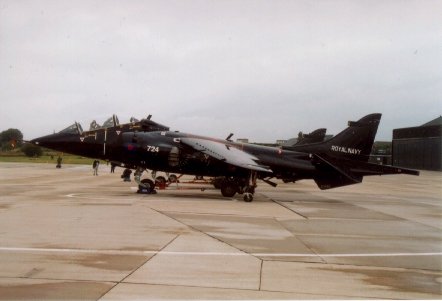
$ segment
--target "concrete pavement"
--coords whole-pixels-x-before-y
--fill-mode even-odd
[[[442,293],[442,172],[424,172],[418,177],[402,175],[365,178],[361,184],[321,192],[312,181],[301,181],[295,184],[280,184],[276,188],[260,183],[253,203],[244,203],[241,196],[224,199],[217,190],[160,191],[155,195],[140,195],[135,193],[135,183],[121,182],[121,169],[110,175],[108,166],[100,165],[99,177],[94,177],[90,166],[65,165],[57,170],[53,164],[0,163],[0,299],[77,299],[100,300],[161,299],[345,299],[350,298],[441,299]]]

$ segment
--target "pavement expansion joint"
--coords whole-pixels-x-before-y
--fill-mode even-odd
[[[117,176],[102,171],[99,177],[92,177],[90,166],[64,168],[60,171],[49,165],[0,163],[0,192],[2,200],[0,206],[0,296],[16,299],[34,297],[40,299],[60,299],[63,295],[77,300],[86,295],[93,300],[174,299],[213,299],[215,295],[222,299],[325,299],[330,298],[371,299],[442,299],[441,193],[442,173],[423,173],[418,177],[399,176],[365,178],[362,184],[320,192],[311,181],[280,185],[275,189],[259,183],[254,203],[244,203],[241,197],[224,199],[217,191],[161,191],[156,195],[139,195]]]

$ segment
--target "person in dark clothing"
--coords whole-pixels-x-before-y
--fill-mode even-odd
[[[60,155],[57,159],[57,163],[56,168],[61,168],[62,159]]]
[[[98,160],[94,160],[93,165],[94,174],[92,175],[98,176],[98,169],[100,162]]]
[[[123,174],[121,176],[125,182],[129,182],[131,181],[130,177],[132,172],[130,169],[126,168],[123,172]]]

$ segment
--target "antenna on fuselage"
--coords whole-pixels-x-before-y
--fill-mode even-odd
[[[226,139],[224,140],[231,141],[230,138],[235,134],[231,133],[230,133]]]

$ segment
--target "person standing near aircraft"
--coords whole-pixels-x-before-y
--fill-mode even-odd
[[[58,155],[56,168],[61,168],[62,158],[63,157],[59,156]]]
[[[131,182],[130,176],[131,176],[132,171],[130,169],[126,168],[123,172],[123,174],[121,176],[125,182]]]
[[[94,160],[93,165],[94,174],[92,175],[97,176],[98,176],[98,168],[100,163],[99,160]]]

